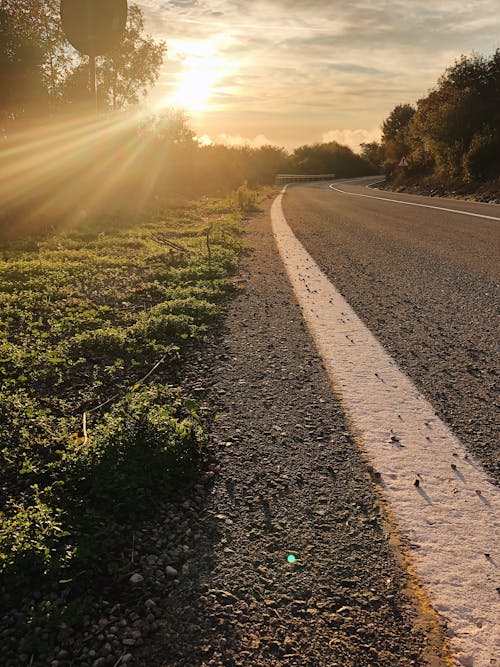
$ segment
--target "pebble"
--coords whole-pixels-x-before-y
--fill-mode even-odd
[[[167,566],[166,568],[166,572],[167,576],[168,577],[173,579],[178,577],[178,572],[175,568],[171,566]]]
[[[136,573],[130,577],[129,582],[134,585],[136,585],[141,583],[144,581],[144,577],[140,574]]]

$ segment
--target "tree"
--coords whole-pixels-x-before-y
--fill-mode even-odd
[[[269,145],[265,145],[251,151],[249,157],[249,163],[247,180],[250,186],[261,184],[270,184],[274,183],[277,173],[281,172],[287,169],[288,165],[288,156],[285,150],[280,147]]]
[[[415,112],[415,108],[409,104],[400,104],[395,107],[384,122],[382,126],[383,137],[384,141],[388,140],[397,139],[399,134],[407,127]]]
[[[361,149],[360,154],[362,158],[369,162],[375,169],[380,170],[382,167],[384,157],[384,153],[382,144],[375,142],[370,142],[368,143],[361,143]]]
[[[20,2],[13,0],[0,0],[0,10],[4,17],[2,37],[1,43],[3,47],[14,42],[23,47],[17,50],[24,64],[25,73],[29,73],[37,89],[37,102],[40,103],[41,91],[44,92],[45,104],[52,104],[56,101],[61,84],[65,79],[73,63],[74,59],[68,49],[61,25],[59,13],[59,0],[24,0]],[[21,90],[26,79],[16,77],[12,84],[14,88]]]
[[[26,32],[17,30],[14,17],[3,5],[0,9],[0,89],[2,93],[0,99],[0,119],[4,122],[24,113],[26,108],[38,103],[43,98],[42,71],[42,52]]]
[[[445,72],[438,81],[438,88],[441,89],[451,87],[462,90],[470,89],[473,90],[478,90],[487,86],[488,82],[488,60],[484,57],[476,53],[472,53],[471,56],[462,55],[451,67],[447,68]]]
[[[354,154],[350,148],[333,141],[328,143],[301,146],[294,151],[291,157],[291,168],[299,173],[308,174],[334,173],[337,177],[350,177],[373,174],[374,170],[373,166],[358,155]]]
[[[42,111],[47,108],[57,95],[57,89],[66,75],[72,59],[68,52],[59,19],[59,0],[24,0],[20,2],[13,0],[0,0],[0,78],[2,94],[0,105],[0,112],[3,117],[11,120]]]

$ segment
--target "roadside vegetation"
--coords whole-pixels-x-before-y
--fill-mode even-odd
[[[397,105],[384,122],[382,128],[382,142],[364,145],[362,153],[372,164],[385,172],[392,183],[398,185],[416,184],[439,191],[472,192],[476,191],[495,194],[500,199],[500,48],[490,58],[475,54],[463,56],[444,72],[433,89],[414,106],[406,103]],[[409,166],[404,168],[398,166],[402,156],[406,156]]]
[[[244,190],[232,198],[197,202],[167,209],[161,216],[142,220],[100,219],[41,237],[7,244],[0,250],[0,307],[2,313],[0,335],[0,488],[3,501],[0,532],[0,572],[16,583],[28,582],[30,577],[53,573],[63,579],[65,569],[83,568],[108,553],[117,532],[114,528],[143,514],[151,504],[198,472],[205,438],[197,405],[174,386],[184,350],[200,341],[216,319],[222,302],[232,287],[228,278],[237,268],[241,209],[253,205],[255,193]]]

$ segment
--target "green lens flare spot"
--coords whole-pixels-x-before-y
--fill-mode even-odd
[[[292,554],[289,554],[287,558],[288,563],[292,563],[291,564],[295,563],[296,559],[296,556]]]

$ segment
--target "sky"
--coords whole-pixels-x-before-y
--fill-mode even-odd
[[[489,56],[500,44],[500,15],[498,0],[405,0],[136,0],[144,13],[146,32],[166,42],[167,52],[158,82],[146,101],[156,108],[172,106],[186,108],[197,136],[207,141],[258,146],[270,143],[290,149],[303,144],[335,140],[357,149],[360,143],[379,139],[382,122],[397,104],[415,101],[429,90],[443,71],[461,55],[475,51]]]

